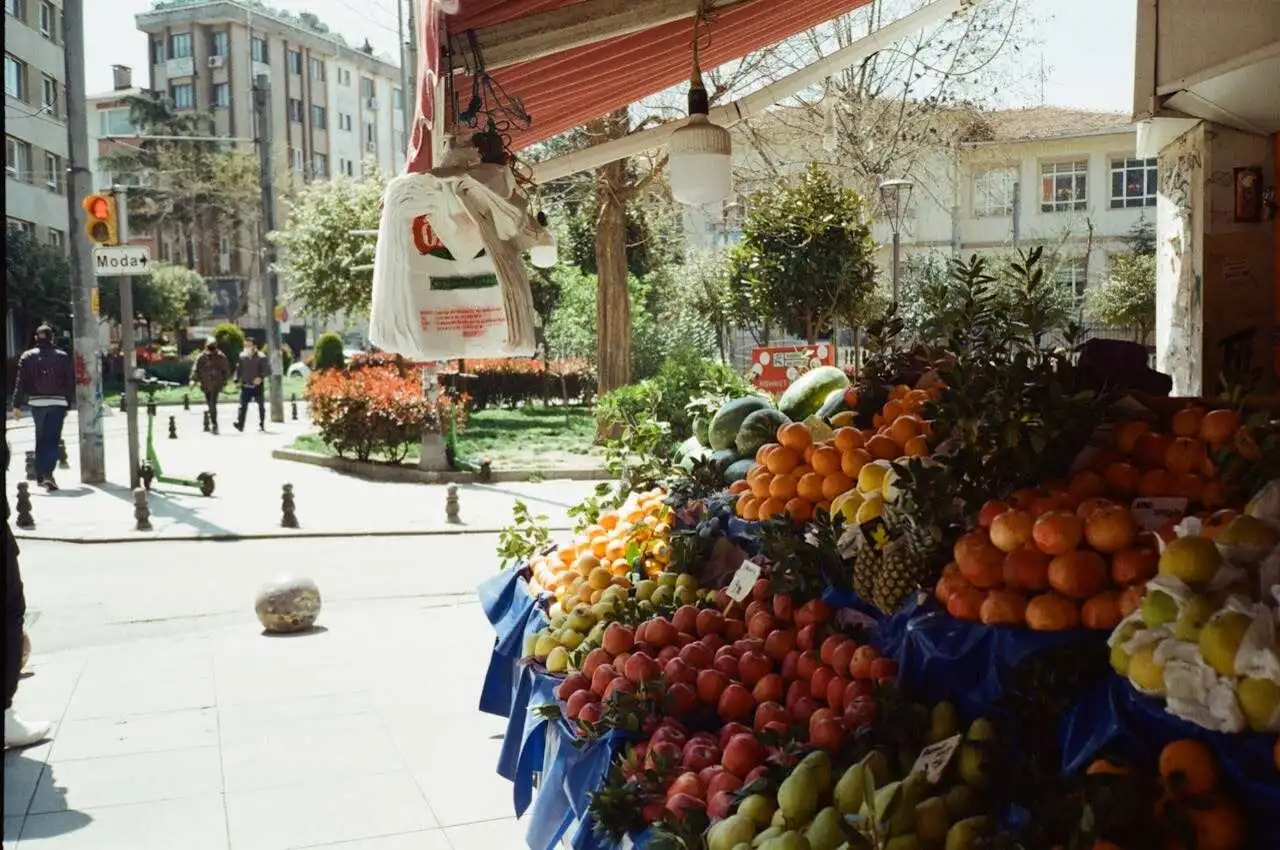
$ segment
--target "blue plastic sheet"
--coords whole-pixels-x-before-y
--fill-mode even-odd
[[[525,637],[545,626],[548,620],[522,577],[516,576],[511,586],[509,599],[494,625],[496,637],[482,689],[479,705],[481,711],[503,717],[510,717],[513,710],[512,699],[518,683],[519,668]]]
[[[1106,632],[1085,630],[1037,632],[1022,628],[990,626],[958,620],[950,616],[931,598],[911,603],[877,625],[871,641],[883,654],[896,660],[900,687],[916,696],[935,701],[949,699],[956,704],[962,716],[970,717],[984,714],[1001,695],[1005,673],[1031,655],[1061,644],[1079,641],[1106,641]]]
[[[1280,849],[1280,780],[1273,760],[1274,734],[1251,733],[1229,734],[1213,732],[1169,714],[1160,701],[1142,696],[1124,679],[1114,675],[1084,694],[1062,719],[1061,734],[1065,772],[1073,773],[1082,770],[1106,748],[1138,763],[1154,763],[1163,747],[1174,739],[1191,738],[1202,741],[1216,753],[1225,780],[1237,793],[1233,795],[1245,807],[1256,830],[1251,846],[1259,850]]]
[[[855,610],[878,622],[887,616],[874,605],[864,600],[851,589],[828,586],[822,595],[823,601],[834,608],[839,609],[847,608]]]
[[[760,523],[741,519],[736,517],[730,517],[727,522],[729,539],[750,556],[758,555],[760,551],[759,534],[762,527]]]

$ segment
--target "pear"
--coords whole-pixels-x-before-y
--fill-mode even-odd
[[[983,816],[976,816],[959,821],[952,825],[946,836],[945,850],[974,850],[985,832],[991,828],[990,818]]]
[[[779,828],[780,830],[785,831],[788,825],[786,816],[781,809],[776,809],[773,813],[770,822],[770,826]]]
[[[785,827],[781,826],[771,826],[758,834],[751,842],[751,848],[758,848],[770,840],[785,833]]]
[[[978,809],[979,800],[977,792],[967,784],[957,784],[948,790],[944,796],[943,800],[949,819],[953,822],[969,817]]]
[[[548,654],[546,658],[545,663],[548,672],[555,674],[567,672],[569,665],[569,652],[564,646],[555,646]]]
[[[571,628],[567,628],[560,631],[557,636],[557,640],[560,646],[570,651],[577,649],[582,644],[585,639],[585,634]]]
[[[1233,562],[1248,567],[1256,566],[1260,562],[1280,543],[1280,533],[1274,528],[1256,517],[1245,514],[1234,518],[1220,530],[1215,538],[1216,544],[1227,553]]]
[[[1109,659],[1111,665],[1116,672],[1122,676],[1128,676],[1130,655],[1124,649],[1122,643],[1117,643],[1110,648]]]
[[[539,637],[539,633],[531,633],[524,636],[522,648],[522,657],[532,657],[536,655],[537,643]]]
[[[902,796],[902,781],[894,781],[876,789],[874,800],[868,800],[866,807],[877,823],[885,823],[889,821]]]
[[[739,805],[737,813],[750,817],[756,825],[762,828],[769,826],[776,810],[776,806],[773,800],[762,794],[753,794],[743,799]]]
[[[553,649],[557,648],[559,645],[553,633],[544,631],[537,634],[533,655],[536,658],[545,658],[549,656]]]
[[[748,843],[756,836],[756,825],[747,815],[735,814],[712,825],[706,835],[706,850],[730,850],[739,844]]]
[[[640,581],[635,585],[634,592],[634,596],[637,601],[649,601],[658,586],[657,582],[650,579],[645,579]]]
[[[805,837],[810,846],[811,850],[837,850],[846,840],[843,833],[841,816],[834,807],[828,807],[823,809],[817,814],[805,833]]]
[[[673,571],[665,571],[659,574],[658,579],[659,585],[674,588],[678,585],[681,574]]]
[[[915,811],[915,834],[924,844],[940,844],[944,842],[951,825],[951,818],[948,812],[944,799],[940,797],[931,797],[917,804]]]
[[[1213,600],[1206,596],[1198,594],[1188,599],[1177,616],[1174,628],[1174,635],[1178,640],[1197,642],[1204,625],[1220,606]]]
[[[967,734],[967,740],[974,741],[988,741],[996,738],[996,730],[989,720],[985,718],[979,717],[971,725]]]
[[[1220,674],[1229,677],[1235,675],[1235,659],[1245,635],[1252,624],[1252,619],[1246,614],[1234,611],[1226,611],[1211,618],[1202,628],[1199,641],[1200,652],[1206,663]]]
[[[1157,627],[1175,621],[1178,615],[1177,601],[1169,594],[1159,590],[1152,589],[1144,596],[1140,606],[1140,618],[1149,627]]]
[[[960,746],[958,756],[958,771],[963,782],[973,788],[982,789],[989,785],[990,779],[986,766],[986,756],[980,746],[967,742]]]
[[[960,732],[959,717],[955,706],[946,700],[935,705],[930,712],[929,730],[927,740],[930,745],[952,737]]]
[[[780,812],[789,824],[797,824],[807,822],[817,810],[821,793],[821,770],[813,767],[805,768],[803,761],[779,787],[777,797]]]
[[[792,832],[784,833],[765,842],[759,846],[759,850],[811,850],[809,843],[805,837],[798,832]]]
[[[889,762],[887,757],[883,751],[878,749],[870,751],[863,759],[862,764],[870,770],[874,783],[878,787],[891,780]]]
[[[921,773],[913,773],[902,781],[902,792],[900,800],[892,813],[890,824],[890,834],[895,836],[913,832],[915,824],[916,808],[929,794],[930,786],[926,777]]]
[[[674,600],[674,587],[667,585],[660,585],[653,591],[652,595],[648,601],[656,608],[671,605]]]
[[[832,788],[832,776],[830,758],[824,750],[815,750],[807,755],[797,765],[796,770],[815,770],[818,778],[820,790],[825,794]]]
[[[848,768],[837,783],[833,793],[833,800],[836,810],[843,815],[856,814],[862,807],[865,801],[866,787],[866,779],[869,774],[869,770],[865,760]]]
[[[1236,686],[1237,699],[1250,729],[1256,732],[1269,732],[1276,731],[1272,721],[1280,707],[1280,685],[1268,679],[1254,678],[1244,678]]]
[[[908,834],[891,838],[885,845],[885,850],[918,850],[920,843],[918,836],[912,834]]]
[[[584,634],[589,631],[595,625],[596,619],[589,606],[585,604],[580,604],[574,608],[567,618],[566,624],[569,628]]]

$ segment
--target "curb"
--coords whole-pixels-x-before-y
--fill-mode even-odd
[[[403,466],[341,458],[292,448],[279,448],[272,451],[271,458],[323,467],[370,480],[383,482],[441,484],[445,483],[476,484],[528,482],[536,478],[540,482],[561,480],[578,481],[601,481],[612,480],[612,476],[605,469],[507,470],[493,471],[486,480],[476,473],[452,470],[439,471],[419,469],[413,466]]]
[[[72,537],[15,531],[15,539],[45,542],[58,542],[82,545],[132,543],[193,542],[230,542],[255,540],[349,538],[426,537],[435,536],[500,534],[505,528],[498,526],[472,526],[460,525],[455,527],[405,530],[343,531],[313,531],[303,530],[252,532],[195,533],[171,536]],[[550,532],[573,532],[572,526],[543,525]]]

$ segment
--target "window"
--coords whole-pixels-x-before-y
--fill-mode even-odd
[[[302,55],[301,51],[295,50],[289,50],[287,54],[287,68],[289,73],[298,74],[302,74]]]
[[[1018,171],[1016,167],[1002,167],[981,172],[975,175],[973,181],[973,216],[978,217],[992,217],[1011,216],[1013,211],[1015,189],[1018,179]]]
[[[65,233],[55,228],[48,228],[48,244],[52,247],[60,249],[64,248],[65,244]]]
[[[215,56],[229,56],[229,33],[225,30],[213,33],[210,48],[210,55]]]
[[[354,176],[354,160],[339,158],[339,172],[349,177]]]
[[[161,38],[151,40],[151,60],[153,65],[164,63],[165,57],[164,40]]]
[[[130,119],[129,109],[124,107],[101,110],[99,114],[101,136],[106,137],[111,136],[136,135],[138,131]]]
[[[1110,209],[1126,208],[1147,207],[1156,205],[1157,187],[1157,158],[1143,158],[1115,158],[1111,162],[1111,190]]]
[[[1067,162],[1045,163],[1041,165],[1041,212],[1060,212],[1085,210],[1087,206],[1087,180],[1088,160],[1076,160]]]
[[[367,145],[373,145],[376,140],[376,132],[375,125],[371,122],[366,122],[365,127],[365,140]]]
[[[309,76],[314,81],[325,81],[325,67],[323,61],[317,58],[311,58],[309,61]]]
[[[31,168],[31,149],[29,143],[10,137],[6,137],[6,173],[10,176],[24,181],[29,180]]]
[[[42,84],[42,106],[47,108],[52,115],[58,116],[58,84],[56,80],[48,75],[43,75]]]
[[[170,36],[169,49],[169,57],[174,59],[192,57],[192,38],[190,33],[181,33]]]
[[[170,98],[175,109],[191,109],[195,107],[194,92],[192,84],[178,84],[170,86]]]
[[[5,94],[23,101],[27,101],[27,67],[25,63],[6,53],[5,58]]]
[[[46,152],[44,158],[45,168],[45,172],[43,176],[47,187],[51,190],[61,194],[63,185],[63,172],[61,158],[55,154]]]
[[[362,77],[361,80],[361,96],[365,98],[370,98],[375,97],[376,92],[375,87],[375,83],[372,78]]]
[[[311,112],[312,123],[315,128],[320,129],[326,129],[327,123],[326,109],[322,106],[312,105]]]
[[[25,0],[5,0],[5,9],[6,13],[21,20],[25,20]]]
[[[393,103],[393,108],[397,110],[404,110],[404,105],[403,90],[396,86],[393,90],[393,95],[392,99]]]
[[[288,116],[290,122],[299,123],[303,122],[303,104],[300,99],[290,98],[288,101]]]
[[[265,39],[254,36],[251,40],[251,59],[255,62],[268,63],[268,47]]]
[[[1083,300],[1087,286],[1087,260],[1082,257],[1063,259],[1055,270],[1055,279],[1057,284],[1071,293],[1076,301],[1077,305]]]
[[[41,0],[38,9],[38,26],[39,30],[43,36],[52,40],[54,35],[57,14],[53,4],[45,0]]]
[[[350,132],[352,129],[352,116],[348,113],[338,113],[338,117],[337,126],[339,130]]]
[[[350,69],[340,68],[338,70],[338,82],[340,86],[346,87],[350,87],[351,83]]]
[[[290,148],[292,167],[293,171],[300,172],[303,170],[303,151],[299,148]]]
[[[313,173],[315,177],[324,178],[328,176],[327,156],[322,154],[313,154]]]
[[[17,229],[23,232],[29,236],[34,236],[35,230],[35,226],[32,222],[20,219],[9,217],[7,220],[7,227]]]
[[[215,83],[212,88],[212,107],[215,109],[228,108],[230,104],[229,83]]]

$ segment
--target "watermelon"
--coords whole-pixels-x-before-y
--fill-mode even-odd
[[[698,458],[704,455],[707,451],[703,445],[698,441],[696,437],[690,437],[676,448],[674,452],[673,459],[678,462],[686,458]]]
[[[746,457],[754,457],[761,446],[774,441],[779,428],[792,420],[778,410],[766,409],[756,411],[748,415],[741,425],[735,442],[739,454]]]
[[[801,421],[818,412],[828,399],[833,390],[843,390],[849,386],[849,380],[843,371],[833,366],[821,366],[808,372],[796,379],[783,394],[779,401],[778,409],[794,421]]]
[[[848,409],[844,402],[845,388],[838,388],[831,391],[827,396],[824,402],[817,412],[817,415],[824,420],[829,420],[831,416]]]
[[[728,449],[733,447],[740,427],[749,414],[761,410],[773,408],[767,399],[756,396],[749,396],[728,401],[719,410],[710,423],[707,445],[714,449]]]
[[[708,457],[715,465],[717,469],[723,470],[741,458],[735,449],[724,449],[714,451],[709,453]]]
[[[700,415],[693,418],[692,427],[693,436],[698,440],[700,444],[705,446],[709,444],[709,431],[710,421],[708,416]]]
[[[731,484],[737,481],[745,479],[747,474],[754,465],[754,461],[748,458],[744,458],[733,463],[725,470],[724,476],[726,483]]]

